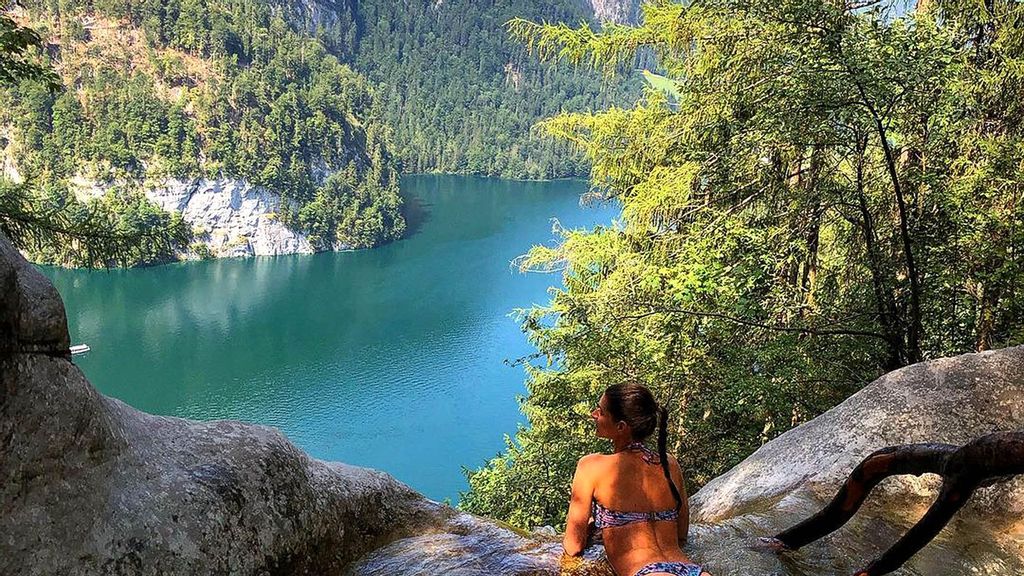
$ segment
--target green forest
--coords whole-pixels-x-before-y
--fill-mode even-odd
[[[583,157],[567,153],[567,145],[530,129],[537,120],[565,111],[593,111],[635,99],[638,82],[606,81],[598,72],[580,66],[543,66],[506,32],[505,23],[516,17],[555,22],[583,22],[592,16],[587,1],[475,0],[417,1],[404,3],[402,9],[396,9],[394,0],[348,0],[335,29],[327,37],[348,39],[337,50],[376,86],[384,106],[382,116],[393,129],[396,153],[406,172],[468,173],[522,179],[552,178],[587,175],[589,166]]]
[[[644,383],[669,407],[669,449],[679,457],[691,491],[732,467],[766,441],[830,408],[885,372],[923,360],[1023,343],[1024,153],[1024,6],[1008,1],[931,0],[899,12],[879,1],[850,5],[826,0],[708,0],[686,4],[660,0],[645,3],[641,26],[593,29],[516,20],[509,30],[545,61],[592,66],[610,75],[629,70],[638,49],[657,54],[657,74],[648,74],[649,87],[634,107],[555,115],[541,123],[546,133],[570,143],[593,163],[592,196],[621,202],[623,213],[616,226],[565,232],[558,247],[537,247],[520,262],[521,269],[561,273],[565,284],[548,305],[521,311],[522,326],[538,350],[529,363],[524,411],[530,424],[507,441],[507,451],[469,475],[463,507],[525,527],[564,523],[570,482],[578,457],[601,449],[588,416],[605,386],[625,382]]]

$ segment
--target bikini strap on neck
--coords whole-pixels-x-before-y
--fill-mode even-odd
[[[638,451],[644,461],[649,464],[660,464],[661,461],[659,455],[639,441],[635,441],[625,446],[624,451]]]

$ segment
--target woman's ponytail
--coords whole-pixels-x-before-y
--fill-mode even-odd
[[[682,507],[682,500],[680,494],[671,477],[667,453],[667,424],[668,414],[667,409],[663,406],[658,406],[658,453],[663,470],[676,503],[677,509]]]

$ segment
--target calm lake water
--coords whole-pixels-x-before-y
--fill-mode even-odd
[[[503,438],[524,422],[515,397],[525,392],[523,369],[506,364],[533,351],[509,312],[548,300],[547,288],[561,283],[558,275],[520,274],[509,263],[533,244],[553,242],[552,217],[568,228],[608,223],[618,214],[614,207],[581,208],[578,200],[586,185],[582,181],[520,182],[457,176],[406,176],[402,187],[421,219],[408,239],[368,251],[182,263],[144,269],[99,271],[45,269],[65,299],[73,343],[88,343],[93,351],[74,359],[100,391],[150,413],[198,419],[237,419],[275,426],[315,457],[382,469],[432,498],[456,500],[466,486],[461,467],[477,468],[504,448]]]

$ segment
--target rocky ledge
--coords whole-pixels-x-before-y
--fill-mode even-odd
[[[726,574],[850,575],[895,543],[924,513],[937,496],[942,479],[935,475],[890,477],[875,488],[858,514],[841,530],[796,552],[774,556],[750,548],[752,536],[773,535],[812,515],[827,503],[861,460],[882,446],[935,442],[961,445],[992,432],[1024,429],[1024,346],[925,362],[887,374],[825,414],[770,441],[726,474],[713,480],[691,498],[691,519],[694,523],[694,554]],[[943,531],[896,574],[906,575],[1024,575],[1024,476],[979,490]]]
[[[0,574],[253,574],[379,574],[530,575],[555,574],[560,550],[555,537],[521,534],[498,523],[464,514],[428,500],[382,472],[311,459],[274,429],[231,421],[201,422],[147,415],[96,392],[69,358],[66,320],[60,297],[45,278],[0,237]],[[1024,347],[927,362],[886,375],[831,411],[769,443],[691,498],[694,524],[688,552],[716,575],[848,575],[887,547],[921,514],[935,494],[935,478],[897,478],[884,481],[855,520],[831,537],[793,553],[778,555],[750,549],[755,536],[774,534],[819,509],[860,459],[881,446],[922,441],[961,443],[991,431],[1024,428]],[[905,575],[1024,574],[1024,484],[1020,479],[981,490],[937,539],[899,573]],[[585,565],[587,573],[607,573],[607,566]]]

